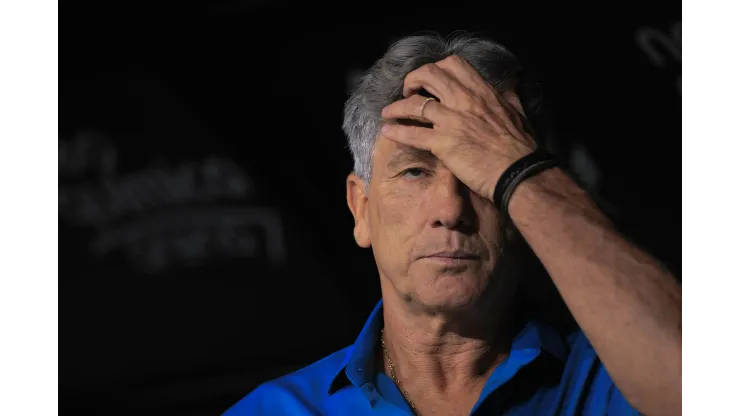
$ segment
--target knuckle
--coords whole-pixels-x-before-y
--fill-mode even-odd
[[[445,59],[449,62],[458,65],[463,64],[464,60],[463,58],[462,58],[458,55],[452,55]]]
[[[431,74],[435,72],[438,68],[434,63],[427,63],[419,68],[420,72],[423,74]]]
[[[485,103],[479,97],[474,95],[467,94],[461,98],[460,103],[460,107],[465,111],[470,112],[475,114],[479,114],[483,112],[485,107]]]

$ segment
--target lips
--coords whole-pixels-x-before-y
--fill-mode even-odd
[[[479,259],[480,256],[472,252],[455,250],[457,251],[442,251],[422,256],[421,258],[434,258],[455,259],[466,260],[464,259],[472,260]]]

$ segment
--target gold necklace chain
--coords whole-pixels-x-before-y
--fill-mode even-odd
[[[408,393],[402,386],[396,375],[394,365],[387,348],[384,339],[384,333],[381,328],[381,345],[385,356],[388,361],[388,365],[390,370],[390,375],[393,380],[396,384],[409,404],[415,414],[419,413]]]

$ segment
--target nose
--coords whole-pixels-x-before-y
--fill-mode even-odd
[[[432,227],[444,227],[451,230],[457,230],[463,232],[469,231],[475,224],[475,213],[471,201],[471,191],[450,172],[438,172],[432,185],[427,203],[430,214],[430,219]]]

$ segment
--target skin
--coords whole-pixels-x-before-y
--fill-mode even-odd
[[[385,337],[400,382],[422,414],[469,414],[487,378],[506,354],[514,310],[510,301],[516,285],[511,276],[496,274],[499,215],[490,198],[498,179],[509,165],[535,149],[535,143],[524,127],[525,119],[517,96],[509,92],[500,93],[484,81],[464,59],[453,56],[410,72],[404,82],[404,98],[384,108],[382,116],[389,122],[378,137],[372,165],[373,175],[366,192],[364,181],[352,174],[347,179],[347,201],[355,220],[354,237],[361,247],[372,247],[378,267],[384,303]],[[618,388],[638,411],[647,415],[681,415],[681,289],[672,276],[657,261],[621,237],[584,191],[556,167],[527,180],[514,191],[509,208],[510,218],[543,265]],[[425,99],[415,93],[422,88],[439,98],[419,110]],[[409,119],[417,123],[397,123]]]
[[[492,290],[502,286],[491,283],[499,242],[497,236],[499,228],[497,211],[491,203],[468,189],[434,156],[380,137],[377,142],[373,162],[373,177],[366,197],[364,181],[353,175],[348,178],[348,200],[356,219],[355,238],[362,247],[372,247],[379,272],[384,303],[385,337],[400,380],[419,380],[413,383],[401,381],[416,406],[426,414],[461,414],[472,408],[486,380],[495,367],[489,365],[505,355],[505,341],[491,336],[502,333],[507,308],[493,312],[491,305],[505,305],[493,299],[512,290]],[[457,251],[463,258],[452,258]]]

